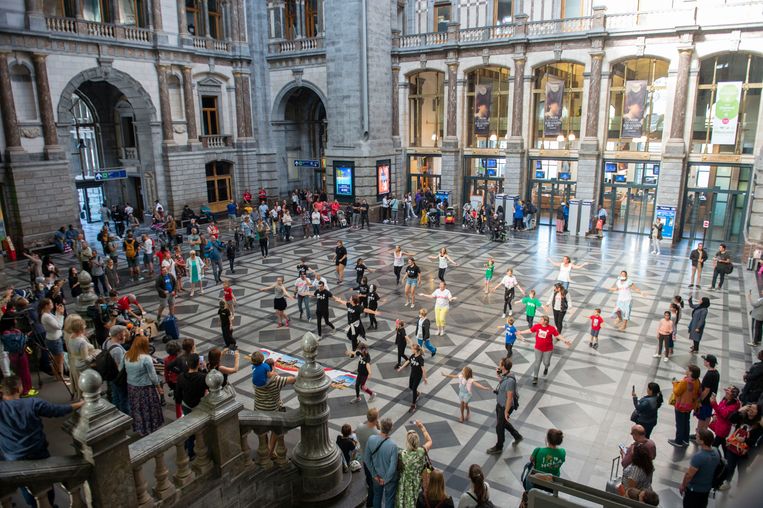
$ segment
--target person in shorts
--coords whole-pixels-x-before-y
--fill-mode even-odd
[[[410,305],[411,308],[415,308],[415,301],[416,289],[419,283],[421,275],[421,269],[416,265],[414,257],[410,257],[408,260],[408,264],[405,269],[406,273],[405,290],[405,302],[404,307]]]
[[[592,347],[594,349],[598,349],[598,341],[599,333],[603,324],[604,320],[601,316],[601,308],[596,308],[593,313],[589,318],[591,322],[590,338],[589,343],[589,347]]]
[[[159,300],[159,305],[157,313],[157,322],[160,322],[162,314],[165,308],[168,308],[170,316],[173,316],[175,308],[176,281],[175,277],[169,273],[169,270],[167,266],[162,266],[160,275],[155,279],[155,288],[156,288]]]

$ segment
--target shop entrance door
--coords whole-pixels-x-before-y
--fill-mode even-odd
[[[683,233],[683,237],[695,241],[704,241],[706,245],[713,241],[735,243],[742,241],[742,234],[747,203],[747,193],[717,190],[709,191],[705,189],[687,189]],[[704,222],[709,222],[709,226],[705,232]]]
[[[657,190],[655,186],[620,184],[613,185],[605,185],[603,196],[603,205],[608,215],[608,230],[628,233],[649,234],[654,215]]]
[[[104,201],[102,186],[98,185],[97,186],[77,187],[80,212],[80,218],[89,223],[100,222],[102,219],[100,210],[101,206]]]
[[[423,190],[428,187],[435,194],[440,188],[441,175],[417,174],[411,174],[409,181],[409,191],[414,195],[419,188]]]
[[[463,203],[477,201],[479,196],[479,205],[486,204],[485,198],[489,195],[492,200],[491,206],[495,206],[495,196],[503,192],[503,178],[476,177],[464,177]]]
[[[575,198],[576,187],[576,183],[572,182],[562,182],[555,180],[544,181],[534,180],[532,183],[532,201],[538,210],[537,224],[550,225],[555,225],[556,211],[563,201],[566,203]]]

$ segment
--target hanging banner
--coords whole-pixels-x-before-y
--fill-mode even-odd
[[[475,92],[475,103],[474,130],[476,135],[485,136],[489,136],[490,126],[490,114],[492,94],[492,85],[477,85]]]
[[[734,145],[736,141],[736,133],[738,120],[740,101],[743,83],[741,82],[719,82],[717,86],[716,100],[714,107],[713,121],[711,139],[711,144],[730,145]]]
[[[622,138],[641,138],[643,130],[642,128],[647,95],[647,82],[642,79],[637,81],[628,81],[625,85],[625,97],[622,124]]]
[[[562,120],[562,107],[564,88],[564,80],[549,79],[546,83],[545,90],[545,95],[544,136],[556,136],[561,134]]]

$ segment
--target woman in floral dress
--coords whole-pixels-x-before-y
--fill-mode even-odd
[[[179,245],[175,245],[173,257],[175,264],[176,279],[177,283],[178,293],[184,292],[182,282],[183,278],[187,276],[186,262],[183,256],[181,248]]]
[[[189,275],[191,296],[194,296],[195,286],[198,282],[201,294],[203,294],[203,287],[202,282],[205,265],[201,258],[197,256],[195,250],[191,250],[189,258],[186,261],[186,265]]]
[[[426,465],[426,456],[432,445],[432,439],[422,422],[417,420],[415,424],[422,434],[425,441],[421,446],[417,430],[408,430],[406,437],[406,449],[401,452],[399,459],[402,463],[402,469],[399,476],[397,492],[396,508],[415,508],[421,485],[421,480],[422,472]]]

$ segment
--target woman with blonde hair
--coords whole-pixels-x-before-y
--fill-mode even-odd
[[[422,473],[427,463],[427,452],[431,449],[432,443],[431,437],[421,421],[416,421],[415,424],[422,434],[426,442],[421,446],[418,431],[411,429],[406,433],[406,449],[400,452],[398,467],[402,469],[398,481],[396,508],[415,508],[418,494],[421,487],[421,479]]]
[[[146,436],[161,427],[164,422],[160,398],[163,394],[159,378],[156,372],[152,358],[149,353],[149,340],[139,329],[129,350],[125,353],[124,362],[127,378],[127,390],[130,414],[133,419],[133,431],[142,436]]]
[[[85,320],[80,316],[76,314],[71,314],[64,320],[64,334],[68,352],[70,377],[75,399],[81,398],[82,393],[78,385],[79,377],[80,373],[89,368],[94,358],[100,351],[94,348],[85,335],[86,325]]]
[[[416,508],[454,508],[454,504],[452,498],[447,495],[445,488],[445,479],[442,471],[438,469],[434,469],[430,474],[428,484],[421,492],[418,497]]]

